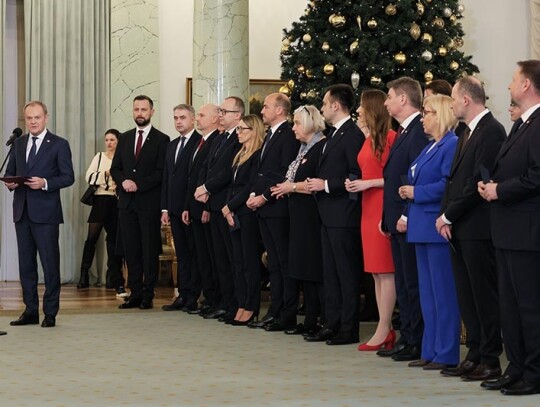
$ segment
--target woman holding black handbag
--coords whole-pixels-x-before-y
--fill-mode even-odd
[[[117,297],[123,297],[127,296],[124,286],[124,280],[121,269],[122,257],[115,254],[118,216],[116,190],[116,186],[109,172],[120,134],[117,129],[110,129],[105,132],[105,143],[106,151],[98,153],[91,162],[86,174],[86,178],[90,186],[96,186],[92,202],[92,208],[88,220],[88,235],[84,245],[79,283],[77,285],[77,289],[85,289],[89,287],[89,270],[92,264],[95,252],[96,243],[104,227],[107,234],[107,271],[106,284],[107,288],[115,288]]]

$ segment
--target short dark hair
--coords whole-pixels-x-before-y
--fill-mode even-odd
[[[153,109],[154,105],[154,104],[153,100],[149,97],[145,95],[137,95],[133,100],[133,102],[137,101],[141,101],[145,100],[149,102],[151,108]]]
[[[236,96],[229,96],[224,99],[231,99],[235,101],[235,107],[240,113],[242,118],[244,116],[245,112],[245,105],[242,99]]]
[[[186,110],[190,112],[194,117],[196,115],[195,110],[192,105],[186,104],[179,104],[173,108],[173,112],[176,110]]]
[[[441,94],[449,96],[451,96],[452,88],[451,84],[447,81],[443,79],[437,79],[433,80],[429,83],[425,85],[425,90],[430,90],[435,94]]]
[[[419,82],[409,77],[404,76],[389,82],[387,85],[388,89],[393,88],[396,94],[405,94],[411,105],[415,108],[419,110],[422,108],[422,90]]]
[[[467,94],[473,101],[473,102],[485,105],[486,101],[486,96],[484,88],[480,80],[472,76],[467,76],[459,79],[456,83],[458,91],[460,95]]]
[[[354,92],[353,88],[347,84],[336,84],[328,87],[325,93],[328,93],[331,99],[339,103],[343,109],[349,112],[351,111],[355,103]]]
[[[115,135],[117,139],[119,139],[121,134],[120,131],[114,128],[112,128],[105,131],[104,135],[111,134]]]
[[[525,61],[520,61],[516,64],[520,67],[522,73],[525,78],[529,79],[533,85],[537,93],[540,94],[540,60],[527,60]]]

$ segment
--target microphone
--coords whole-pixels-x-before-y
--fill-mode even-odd
[[[12,133],[12,134],[9,138],[6,144],[6,146],[11,146],[15,140],[17,138],[21,136],[22,134],[22,129],[20,128],[15,128]]]

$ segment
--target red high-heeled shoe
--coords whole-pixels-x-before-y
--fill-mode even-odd
[[[377,345],[369,345],[366,343],[360,344],[358,348],[359,351],[376,351],[382,349],[388,349],[386,350],[392,349],[395,345],[396,339],[396,335],[394,330],[390,330],[385,340],[381,343]]]

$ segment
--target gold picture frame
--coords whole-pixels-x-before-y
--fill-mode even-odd
[[[249,94],[248,98],[249,104],[249,113],[260,114],[265,97],[271,93],[278,92],[279,90],[286,82],[281,80],[269,79],[249,79]],[[186,103],[192,105],[192,78],[188,77],[186,80]]]

